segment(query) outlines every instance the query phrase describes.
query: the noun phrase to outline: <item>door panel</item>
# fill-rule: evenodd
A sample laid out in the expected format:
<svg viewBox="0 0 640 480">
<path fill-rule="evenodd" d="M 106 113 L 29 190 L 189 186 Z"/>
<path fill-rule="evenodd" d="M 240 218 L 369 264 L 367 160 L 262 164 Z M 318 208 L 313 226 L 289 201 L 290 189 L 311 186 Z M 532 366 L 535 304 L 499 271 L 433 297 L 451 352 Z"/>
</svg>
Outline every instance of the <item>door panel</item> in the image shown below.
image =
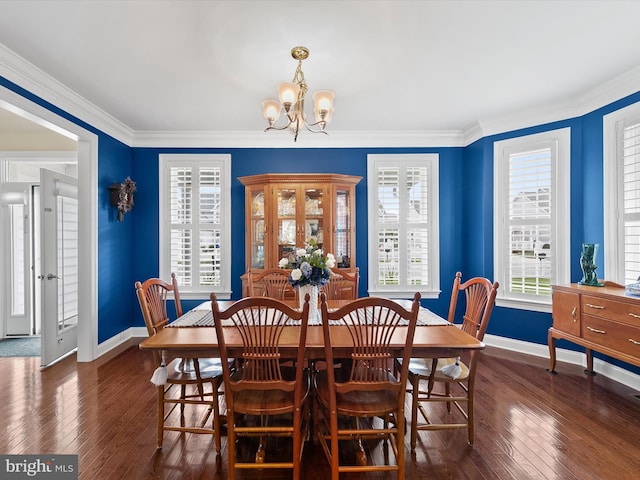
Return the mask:
<svg viewBox="0 0 640 480">
<path fill-rule="evenodd" d="M 78 302 L 78 216 L 77 179 L 62 174 L 41 169 L 41 214 L 42 226 L 41 233 L 41 258 L 42 266 L 40 278 L 42 289 L 42 351 L 41 362 L 44 367 L 77 348 Z"/>
<path fill-rule="evenodd" d="M 0 242 L 3 246 L 2 251 L 3 258 L 1 263 L 5 266 L 0 273 L 4 277 L 0 283 L 6 286 L 5 290 L 0 297 L 4 296 L 3 307 L 0 318 L 7 318 L 4 327 L 4 335 L 27 335 L 32 334 L 31 309 L 31 245 L 30 198 L 29 194 L 30 184 L 26 183 L 2 183 L 0 187 L 0 220 L 2 235 Z"/>
</svg>

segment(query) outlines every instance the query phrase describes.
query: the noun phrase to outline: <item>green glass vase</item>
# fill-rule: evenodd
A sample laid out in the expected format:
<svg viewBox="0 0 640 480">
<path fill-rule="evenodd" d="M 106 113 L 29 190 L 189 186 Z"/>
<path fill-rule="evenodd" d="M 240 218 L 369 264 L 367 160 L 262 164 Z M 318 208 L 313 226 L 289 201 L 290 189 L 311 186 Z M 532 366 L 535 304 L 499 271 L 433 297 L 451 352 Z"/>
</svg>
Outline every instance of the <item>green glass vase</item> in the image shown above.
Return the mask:
<svg viewBox="0 0 640 480">
<path fill-rule="evenodd" d="M 598 286 L 602 286 L 604 285 L 598 282 L 596 271 L 597 267 L 595 262 L 598 249 L 598 244 L 590 243 L 582 243 L 582 251 L 580 259 L 580 262 L 583 273 L 582 280 L 578 283 L 581 285 Z"/>
</svg>

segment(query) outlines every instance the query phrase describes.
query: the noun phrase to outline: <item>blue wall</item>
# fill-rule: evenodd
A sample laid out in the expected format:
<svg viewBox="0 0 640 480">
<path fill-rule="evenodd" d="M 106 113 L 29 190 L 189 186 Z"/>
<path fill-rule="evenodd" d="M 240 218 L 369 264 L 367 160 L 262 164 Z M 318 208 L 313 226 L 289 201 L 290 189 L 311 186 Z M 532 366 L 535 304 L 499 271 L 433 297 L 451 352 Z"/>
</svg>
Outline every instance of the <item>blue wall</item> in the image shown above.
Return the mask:
<svg viewBox="0 0 640 480">
<path fill-rule="evenodd" d="M 158 275 L 159 268 L 158 249 L 159 214 L 158 189 L 158 158 L 160 154 L 174 153 L 225 153 L 231 155 L 232 236 L 234 240 L 231 265 L 233 298 L 241 298 L 241 276 L 245 271 L 245 259 L 244 242 L 245 233 L 244 186 L 239 182 L 238 177 L 264 173 L 337 173 L 361 176 L 361 180 L 356 187 L 356 229 L 357 263 L 360 269 L 361 280 L 360 295 L 366 295 L 367 287 L 367 155 L 373 153 L 438 153 L 440 157 L 440 170 L 441 184 L 448 187 L 440 189 L 441 223 L 441 284 L 445 286 L 445 298 L 449 295 L 448 288 L 461 262 L 462 247 L 460 242 L 449 242 L 449 238 L 461 238 L 462 226 L 458 220 L 462 216 L 462 185 L 459 180 L 464 148 L 419 149 L 415 148 L 391 149 L 336 148 L 326 149 L 178 149 L 135 148 L 133 155 L 133 169 L 132 178 L 136 180 L 139 192 L 136 197 L 136 207 L 131 214 L 135 224 L 133 234 L 141 248 L 134 257 L 134 275 L 138 280 Z M 430 308 L 446 314 L 448 306 L 448 297 L 431 304 Z M 134 311 L 135 326 L 144 325 L 140 312 Z M 184 301 L 185 309 L 198 302 Z"/>
<path fill-rule="evenodd" d="M 131 148 L 1 77 L 0 84 L 94 133 L 99 136 L 98 199 L 98 285 L 99 343 L 133 326 L 143 326 L 133 287 L 135 280 L 158 276 L 158 155 L 162 153 L 226 153 L 232 156 L 232 236 L 234 243 L 231 261 L 233 298 L 239 298 L 241 290 L 240 276 L 244 271 L 244 190 L 237 177 L 265 173 L 340 173 L 364 177 L 356 188 L 356 230 L 357 261 L 361 274 L 361 296 L 367 293 L 367 198 L 366 160 L 368 154 L 399 153 L 438 153 L 440 157 L 440 195 L 441 299 L 423 301 L 424 305 L 442 315 L 447 313 L 450 286 L 457 270 L 463 271 L 463 279 L 477 275 L 493 278 L 493 145 L 495 141 L 567 127 L 571 128 L 571 278 L 574 283 L 581 278 L 579 259 L 581 242 L 595 242 L 604 247 L 603 206 L 603 116 L 640 100 L 640 91 L 580 117 L 485 137 L 464 148 L 397 148 L 263 149 L 244 148 L 226 149 L 189 149 Z M 546 345 L 548 328 L 552 322 L 550 314 L 496 307 L 488 331 L 492 334 Z M 116 222 L 114 208 L 109 205 L 107 187 L 115 181 L 120 182 L 129 175 L 138 185 L 135 208 L 125 216 L 124 222 Z M 598 260 L 599 271 L 604 272 L 604 254 Z M 194 302 L 185 302 L 185 308 L 193 306 Z M 561 347 L 577 349 L 571 343 Z"/>
<path fill-rule="evenodd" d="M 109 198 L 107 187 L 116 181 L 121 182 L 126 176 L 131 174 L 132 165 L 131 161 L 132 149 L 119 141 L 29 92 L 0 76 L 0 84 L 65 119 L 97 135 L 98 141 L 98 219 L 98 342 L 102 342 L 125 330 L 131 326 L 133 321 L 132 313 L 134 306 L 139 309 L 133 290 L 133 277 L 132 262 L 134 250 L 131 219 L 127 217 L 121 224 L 116 221 L 113 208 L 109 204 Z"/>
</svg>

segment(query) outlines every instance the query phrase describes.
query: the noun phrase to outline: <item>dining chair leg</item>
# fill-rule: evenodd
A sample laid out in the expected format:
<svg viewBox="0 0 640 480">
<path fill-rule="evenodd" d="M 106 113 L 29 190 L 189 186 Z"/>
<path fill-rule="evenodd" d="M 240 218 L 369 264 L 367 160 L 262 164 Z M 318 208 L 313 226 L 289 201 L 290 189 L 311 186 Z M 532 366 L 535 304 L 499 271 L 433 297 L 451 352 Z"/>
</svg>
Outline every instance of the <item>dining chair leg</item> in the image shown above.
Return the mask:
<svg viewBox="0 0 640 480">
<path fill-rule="evenodd" d="M 366 466 L 367 464 L 366 452 L 365 452 L 362 440 L 362 438 L 359 434 L 357 437 L 356 454 L 356 464 L 359 466 Z M 354 416 L 354 429 L 359 429 L 359 418 Z"/>
<path fill-rule="evenodd" d="M 227 422 L 228 426 L 227 431 L 227 438 L 228 460 L 228 469 L 227 480 L 234 480 L 235 478 L 236 445 L 236 438 L 235 429 L 233 428 L 235 420 L 235 416 L 232 412 L 228 411 L 227 414 Z"/>
<path fill-rule="evenodd" d="M 411 451 L 415 452 L 417 441 L 418 410 L 418 406 L 419 390 L 420 382 L 419 378 L 411 374 L 410 377 L 410 382 L 412 386 L 412 401 L 411 405 L 412 409 L 411 420 Z"/>
<path fill-rule="evenodd" d="M 220 432 L 221 428 L 219 402 L 219 388 L 222 381 L 216 378 L 212 383 L 212 395 L 213 421 L 214 437 L 216 453 L 219 454 L 221 450 L 221 434 Z"/>
<path fill-rule="evenodd" d="M 402 419 L 396 417 L 396 424 L 397 434 L 396 441 L 391 441 L 392 446 L 397 463 L 398 467 L 397 478 L 400 479 L 405 479 L 404 456 L 405 455 L 404 448 L 404 437 L 405 429 L 404 414 L 402 414 Z M 393 447 L 395 443 L 395 449 Z"/>
<path fill-rule="evenodd" d="M 474 379 L 470 379 L 467 396 L 468 396 L 467 407 L 468 436 L 469 445 L 473 446 L 474 438 L 474 388 L 472 383 Z"/>
<path fill-rule="evenodd" d="M 198 393 L 201 401 L 204 401 L 204 388 L 200 371 L 199 359 L 198 358 L 194 358 L 193 360 L 192 358 L 194 369 L 196 374 L 197 384 Z"/>
<path fill-rule="evenodd" d="M 185 403 L 183 402 L 181 403 L 180 404 L 180 423 L 181 427 L 185 427 Z M 186 386 L 185 384 L 181 384 L 181 399 L 185 400 L 186 396 Z"/>
<path fill-rule="evenodd" d="M 163 443 L 163 438 L 164 416 L 164 385 L 157 386 L 157 398 L 158 406 L 157 411 L 158 415 L 157 424 L 157 448 L 161 450 Z"/>
<path fill-rule="evenodd" d="M 255 463 L 261 464 L 265 462 L 265 458 L 266 454 L 265 449 L 265 436 L 260 436 L 258 449 L 255 455 Z M 260 422 L 262 427 L 266 427 L 267 419 L 263 414 L 260 418 Z"/>
</svg>

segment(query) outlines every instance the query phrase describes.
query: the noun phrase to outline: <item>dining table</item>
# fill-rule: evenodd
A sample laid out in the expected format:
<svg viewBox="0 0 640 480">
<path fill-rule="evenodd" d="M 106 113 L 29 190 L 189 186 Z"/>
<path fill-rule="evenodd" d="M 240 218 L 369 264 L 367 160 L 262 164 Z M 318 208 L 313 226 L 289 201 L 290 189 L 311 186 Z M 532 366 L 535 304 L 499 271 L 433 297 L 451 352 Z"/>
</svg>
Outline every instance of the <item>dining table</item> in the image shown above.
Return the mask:
<svg viewBox="0 0 640 480">
<path fill-rule="evenodd" d="M 211 302 L 207 301 L 190 310 L 161 330 L 140 342 L 139 348 L 145 350 L 164 351 L 176 356 L 196 358 L 219 356 L 218 343 L 212 315 Z M 420 307 L 417 326 L 415 330 L 411 356 L 425 358 L 457 357 L 466 351 L 480 350 L 485 347 L 484 343 L 424 307 Z M 318 319 L 309 319 L 305 351 L 307 358 L 314 361 L 323 359 L 325 354 L 322 325 Z M 334 357 L 348 356 L 352 349 L 352 340 L 347 328 L 338 324 L 330 324 L 330 332 Z M 283 358 L 295 358 L 298 346 L 298 325 L 285 326 L 279 343 L 280 351 Z M 230 356 L 240 354 L 242 347 L 242 341 L 239 331 L 229 324 L 225 333 L 226 344 Z M 404 346 L 402 327 L 398 327 L 395 337 L 397 342 L 392 339 L 392 347 L 396 349 L 399 356 Z M 328 300 L 327 305 L 329 309 L 338 309 L 350 300 Z M 232 304 L 233 300 L 218 301 L 220 310 L 224 310 Z M 409 309 L 411 305 L 411 300 L 397 300 L 400 304 Z"/>
</svg>

